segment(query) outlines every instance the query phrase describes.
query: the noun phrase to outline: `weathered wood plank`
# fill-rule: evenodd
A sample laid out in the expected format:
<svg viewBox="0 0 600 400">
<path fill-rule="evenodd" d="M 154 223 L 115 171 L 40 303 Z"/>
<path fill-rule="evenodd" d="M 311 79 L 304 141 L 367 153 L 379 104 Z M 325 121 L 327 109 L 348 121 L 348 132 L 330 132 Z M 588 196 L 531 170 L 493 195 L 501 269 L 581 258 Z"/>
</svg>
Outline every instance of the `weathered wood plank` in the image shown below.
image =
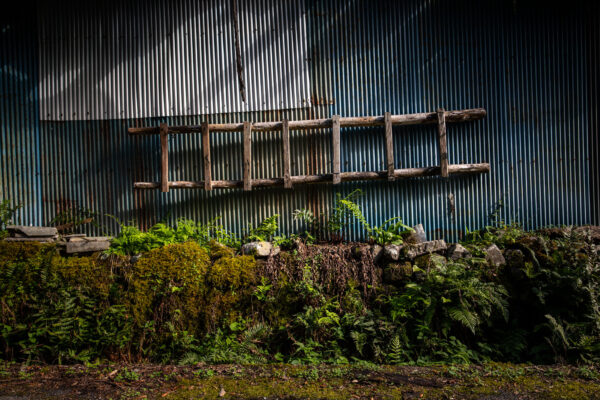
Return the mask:
<svg viewBox="0 0 600 400">
<path fill-rule="evenodd" d="M 447 148 L 446 129 L 446 114 L 444 108 L 440 108 L 437 110 L 438 128 L 438 136 L 439 154 L 441 174 L 442 177 L 448 177 L 448 162 L 449 164 Z"/>
<path fill-rule="evenodd" d="M 394 176 L 394 154 L 393 133 L 391 119 L 391 113 L 387 112 L 384 115 L 385 134 L 386 156 L 386 163 L 388 174 L 388 181 L 393 181 L 395 177 Z"/>
<path fill-rule="evenodd" d="M 56 227 L 39 227 L 31 226 L 13 225 L 6 226 L 7 231 L 8 229 L 9 234 L 14 235 L 18 233 L 23 235 L 26 237 L 52 237 L 57 236 L 58 232 Z"/>
<path fill-rule="evenodd" d="M 333 156 L 332 163 L 333 179 L 332 177 L 333 184 L 339 184 L 341 181 L 341 172 L 340 139 L 340 115 L 332 115 L 332 142 Z"/>
<path fill-rule="evenodd" d="M 210 139 L 210 131 L 209 124 L 205 121 L 202 125 L 202 138 L 203 160 L 204 182 L 204 189 L 209 191 L 212 190 L 211 162 Z"/>
<path fill-rule="evenodd" d="M 290 150 L 289 127 L 289 122 L 286 118 L 282 122 L 282 127 L 283 149 L 283 166 L 284 172 L 283 176 L 284 180 L 284 188 L 289 189 L 293 188 L 292 182 L 290 178 L 291 164 Z"/>
<path fill-rule="evenodd" d="M 441 171 L 439 166 L 433 166 L 433 167 L 394 169 L 394 178 L 406 178 L 423 177 L 440 175 Z M 358 172 L 342 172 L 340 175 L 341 181 L 378 180 L 388 179 L 388 170 L 384 171 Z M 490 166 L 487 162 L 477 164 L 461 164 L 449 165 L 448 170 L 449 174 L 462 174 L 485 173 L 490 172 Z M 293 184 L 324 183 L 328 183 L 332 182 L 333 174 L 319 174 L 321 175 L 297 176 L 291 176 L 290 179 Z M 271 178 L 269 179 L 256 179 L 252 180 L 252 187 L 265 187 L 284 186 L 284 178 Z M 213 188 L 244 188 L 244 180 L 215 180 L 213 183 Z M 204 183 L 201 181 L 196 182 L 192 181 L 177 181 L 169 183 L 171 188 L 184 188 L 195 189 L 204 187 Z M 133 188 L 140 189 L 155 189 L 160 187 L 160 183 L 154 182 L 135 182 Z"/>
<path fill-rule="evenodd" d="M 168 126 L 165 122 L 160 124 L 161 154 L 161 192 L 169 192 L 168 171 L 168 157 L 169 159 L 168 150 Z"/>
<path fill-rule="evenodd" d="M 81 241 L 70 241 L 66 243 L 66 254 L 89 252 L 102 251 L 107 250 L 110 246 L 110 240 L 105 240 L 91 241 L 83 240 Z"/>
<path fill-rule="evenodd" d="M 252 154 L 251 150 L 252 144 L 251 136 L 252 128 L 252 124 L 247 121 L 244 122 L 243 139 L 243 187 L 245 191 L 252 190 Z"/>
<path fill-rule="evenodd" d="M 431 112 L 429 113 L 419 113 L 411 114 L 391 115 L 391 121 L 393 125 L 438 124 L 437 112 Z M 450 123 L 472 121 L 481 119 L 486 116 L 486 110 L 481 108 L 471 109 L 446 111 L 445 116 L 446 123 Z M 380 126 L 384 126 L 384 117 L 380 116 L 365 116 L 361 117 L 340 117 L 340 127 Z M 294 130 L 328 128 L 332 126 L 332 119 L 314 119 L 312 120 L 305 120 L 289 121 L 289 129 Z M 210 131 L 227 132 L 243 131 L 244 123 L 227 123 L 225 124 L 209 124 Z M 282 128 L 282 121 L 275 121 L 273 122 L 257 122 L 252 125 L 252 130 L 260 132 L 265 131 L 280 131 Z M 200 133 L 202 130 L 202 126 L 188 125 L 169 127 L 169 133 L 174 134 L 183 134 Z M 132 127 L 127 130 L 132 135 L 145 135 L 160 134 L 160 129 L 155 127 Z"/>
<path fill-rule="evenodd" d="M 10 242 L 31 242 L 48 243 L 55 242 L 55 239 L 52 237 L 9 237 L 4 239 L 3 240 L 3 241 Z"/>
</svg>

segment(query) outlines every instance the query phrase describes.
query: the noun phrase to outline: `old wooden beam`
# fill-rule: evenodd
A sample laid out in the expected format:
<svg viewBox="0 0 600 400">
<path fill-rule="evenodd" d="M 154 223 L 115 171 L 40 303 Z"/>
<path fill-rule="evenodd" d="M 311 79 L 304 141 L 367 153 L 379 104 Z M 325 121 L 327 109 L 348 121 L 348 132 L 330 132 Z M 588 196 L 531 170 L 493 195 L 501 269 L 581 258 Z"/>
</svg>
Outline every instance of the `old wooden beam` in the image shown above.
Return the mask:
<svg viewBox="0 0 600 400">
<path fill-rule="evenodd" d="M 448 162 L 449 164 L 447 148 L 446 129 L 446 120 L 445 111 L 442 107 L 437 110 L 438 126 L 438 134 L 439 156 L 439 161 L 441 172 L 441 177 L 448 177 Z"/>
<path fill-rule="evenodd" d="M 332 166 L 333 176 L 332 180 L 333 184 L 340 184 L 341 180 L 340 139 L 340 115 L 332 115 L 332 147 L 333 151 Z"/>
<path fill-rule="evenodd" d="M 209 191 L 212 190 L 211 162 L 210 139 L 210 131 L 209 124 L 205 121 L 202 125 L 202 140 L 203 160 L 204 182 L 204 189 Z"/>
<path fill-rule="evenodd" d="M 394 178 L 408 178 L 434 176 L 440 175 L 441 171 L 439 166 L 433 166 L 433 167 L 394 169 Z M 344 172 L 340 173 L 341 181 L 382 180 L 388 179 L 388 170 L 384 171 L 360 172 Z M 448 170 L 449 174 L 465 174 L 486 173 L 490 171 L 490 166 L 487 162 L 477 164 L 452 164 L 448 166 Z M 332 182 L 333 178 L 333 174 L 321 174 L 319 175 L 297 176 L 291 176 L 290 178 L 293 184 L 328 183 Z M 252 187 L 265 187 L 284 186 L 284 178 L 270 178 L 268 179 L 256 179 L 252 180 Z M 213 188 L 244 188 L 244 180 L 215 180 L 213 183 Z M 177 181 L 168 183 L 171 188 L 185 188 L 196 189 L 205 187 L 202 181 L 197 182 L 191 181 Z M 155 189 L 160 187 L 160 183 L 154 182 L 136 182 L 133 188 L 140 189 Z"/>
<path fill-rule="evenodd" d="M 394 176 L 394 160 L 393 137 L 393 133 L 391 119 L 391 115 L 388 111 L 384 115 L 385 134 L 386 158 L 386 163 L 388 175 L 388 181 L 393 181 L 395 177 Z"/>
<path fill-rule="evenodd" d="M 293 186 L 290 176 L 291 176 L 290 142 L 289 135 L 289 122 L 286 118 L 282 122 L 282 128 L 283 150 L 283 166 L 284 174 L 283 172 L 284 184 L 284 188 L 291 189 Z"/>
<path fill-rule="evenodd" d="M 169 192 L 168 171 L 168 125 L 165 123 L 161 123 L 160 126 L 161 160 L 161 192 Z"/>
<path fill-rule="evenodd" d="M 66 250 L 65 250 L 67 254 L 78 253 L 92 252 L 101 251 L 107 250 L 110 246 L 111 237 L 95 237 L 91 238 L 81 238 L 81 240 L 71 240 L 66 243 Z"/>
<path fill-rule="evenodd" d="M 436 112 L 420 113 L 411 114 L 391 115 L 392 125 L 438 124 L 438 117 Z M 462 122 L 483 119 L 486 115 L 486 110 L 481 108 L 476 109 L 454 110 L 445 112 L 445 119 L 447 123 Z M 357 127 L 384 126 L 384 116 L 365 116 L 363 117 L 340 117 L 340 127 Z M 332 126 L 332 119 L 315 119 L 307 120 L 289 121 L 289 129 L 294 130 L 328 128 Z M 228 132 L 243 131 L 244 127 L 244 123 L 227 123 L 223 124 L 209 124 L 210 131 Z M 265 131 L 280 131 L 282 128 L 282 121 L 275 121 L 273 122 L 257 122 L 252 125 L 252 130 L 260 132 Z M 169 133 L 174 134 L 181 134 L 198 133 L 202 131 L 202 127 L 193 125 L 184 125 L 182 126 L 169 126 Z M 145 135 L 160 134 L 160 129 L 155 127 L 132 127 L 127 130 L 132 135 Z"/>
<path fill-rule="evenodd" d="M 253 186 L 251 173 L 252 171 L 252 154 L 251 150 L 252 144 L 251 136 L 252 128 L 252 124 L 247 121 L 244 122 L 243 137 L 243 187 L 245 191 L 252 190 L 252 186 Z"/>
</svg>

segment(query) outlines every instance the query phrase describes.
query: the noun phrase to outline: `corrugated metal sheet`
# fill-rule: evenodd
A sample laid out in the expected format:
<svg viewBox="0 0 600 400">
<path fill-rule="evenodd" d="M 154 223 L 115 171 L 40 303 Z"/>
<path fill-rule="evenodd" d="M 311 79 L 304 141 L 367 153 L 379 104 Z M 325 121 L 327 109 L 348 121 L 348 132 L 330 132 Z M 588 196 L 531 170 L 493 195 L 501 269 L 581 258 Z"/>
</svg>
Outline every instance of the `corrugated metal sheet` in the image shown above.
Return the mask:
<svg viewBox="0 0 600 400">
<path fill-rule="evenodd" d="M 192 1 L 188 0 L 166 1 L 135 0 L 131 1 L 73 2 L 68 6 L 57 7 L 53 2 L 41 2 L 39 14 L 40 56 L 40 119 L 45 120 L 80 120 L 119 119 L 257 111 L 298 108 L 309 106 L 309 76 L 304 3 L 273 0 L 238 1 L 237 11 L 245 93 L 243 98 L 237 73 L 232 1 Z"/>
<path fill-rule="evenodd" d="M 42 224 L 42 218 L 40 180 L 40 158 L 37 83 L 37 53 L 35 29 L 22 29 L 21 25 L 27 20 L 25 13 L 11 13 L 7 11 L 0 14 L 0 200 L 10 199 L 27 205 L 18 213 L 20 221 L 30 224 Z"/>
<path fill-rule="evenodd" d="M 362 188 L 365 194 L 360 201 L 368 220 L 378 224 L 398 214 L 411 224 L 422 222 L 431 235 L 455 239 L 466 229 L 482 228 L 496 208 L 504 219 L 521 221 L 528 227 L 563 224 L 599 223 L 598 169 L 598 50 L 600 39 L 596 22 L 600 16 L 598 5 L 574 6 L 570 10 L 530 7 L 527 2 L 413 1 L 396 2 L 336 1 L 304 3 L 307 48 L 309 52 L 311 107 L 305 109 L 181 117 L 91 121 L 38 122 L 36 101 L 21 102 L 35 85 L 35 35 L 25 34 L 28 27 L 19 28 L 20 35 L 2 34 L 2 176 L 3 195 L 25 203 L 23 223 L 48 222 L 58 211 L 72 205 L 116 216 L 123 221 L 136 220 L 145 228 L 158 220 L 185 217 L 206 221 L 221 214 L 223 224 L 237 231 L 274 213 L 282 214 L 282 231 L 294 231 L 291 214 L 297 207 L 326 212 L 336 194 Z M 166 194 L 155 191 L 133 191 L 133 181 L 159 180 L 159 138 L 129 138 L 126 127 L 156 125 L 163 120 L 171 125 L 209 122 L 260 121 L 325 117 L 335 113 L 346 116 L 432 111 L 441 106 L 450 109 L 485 107 L 489 115 L 482 121 L 448 126 L 450 162 L 489 162 L 493 172 L 481 176 L 414 179 L 396 182 L 345 183 L 337 187 L 322 185 L 297 187 L 292 191 L 262 188 L 249 193 L 238 190 L 174 190 Z M 342 129 L 342 171 L 384 169 L 383 129 Z M 396 167 L 436 165 L 438 159 L 434 127 L 395 127 Z M 292 133 L 292 174 L 330 172 L 330 130 Z M 170 138 L 172 180 L 202 180 L 200 135 L 181 135 Z M 242 147 L 240 134 L 212 133 L 214 179 L 242 178 Z M 255 133 L 255 174 L 262 177 L 281 176 L 280 145 L 276 133 Z M 19 87 L 10 68 L 17 68 L 32 84 Z M 39 164 L 34 153 L 26 144 L 39 142 Z M 360 238 L 361 230 L 355 226 L 350 238 Z M 9 85 L 16 88 L 16 97 L 9 96 Z M 105 217 L 106 226 L 114 228 L 114 222 Z M 448 196 L 454 197 L 454 208 L 450 207 Z"/>
</svg>

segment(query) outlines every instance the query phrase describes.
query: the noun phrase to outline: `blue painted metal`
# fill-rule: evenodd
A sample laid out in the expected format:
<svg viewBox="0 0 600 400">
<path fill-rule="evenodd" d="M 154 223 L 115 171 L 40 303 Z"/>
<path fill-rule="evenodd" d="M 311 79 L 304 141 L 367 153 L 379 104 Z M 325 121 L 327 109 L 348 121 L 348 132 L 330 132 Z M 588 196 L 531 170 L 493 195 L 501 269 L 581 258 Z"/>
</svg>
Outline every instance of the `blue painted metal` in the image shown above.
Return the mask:
<svg viewBox="0 0 600 400">
<path fill-rule="evenodd" d="M 598 50 L 600 39 L 595 22 L 600 15 L 597 4 L 574 6 L 569 11 L 530 7 L 521 2 L 423 1 L 381 2 L 332 0 L 306 3 L 307 38 L 309 51 L 312 107 L 295 110 L 127 120 L 39 122 L 36 86 L 37 41 L 29 26 L 18 25 L 0 37 L 1 77 L 1 196 L 25 203 L 20 221 L 29 224 L 47 223 L 57 212 L 72 204 L 115 216 L 125 222 L 136 219 L 144 228 L 160 219 L 184 217 L 207 221 L 221 214 L 223 224 L 239 232 L 247 225 L 279 212 L 284 233 L 297 229 L 290 216 L 294 209 L 308 207 L 317 212 L 330 209 L 335 193 L 345 194 L 359 187 L 366 193 L 360 200 L 368 220 L 377 225 L 398 214 L 409 224 L 423 223 L 432 237 L 458 238 L 465 230 L 483 227 L 496 207 L 505 221 L 520 221 L 528 228 L 550 225 L 600 223 L 598 181 Z M 491 174 L 466 177 L 412 179 L 396 182 L 345 183 L 336 188 L 330 185 L 297 186 L 292 192 L 281 189 L 258 189 L 248 193 L 240 190 L 174 190 L 164 195 L 158 191 L 133 191 L 132 182 L 159 180 L 159 138 L 131 138 L 126 133 L 126 127 L 156 125 L 163 120 L 171 125 L 222 122 L 317 118 L 337 114 L 351 116 L 432 111 L 439 107 L 450 109 L 484 107 L 489 115 L 482 121 L 447 126 L 450 163 L 490 162 Z M 384 170 L 384 133 L 379 129 L 342 129 L 342 170 Z M 437 164 L 434 126 L 394 128 L 396 167 L 417 167 Z M 292 132 L 292 174 L 330 172 L 330 131 Z M 202 180 L 200 135 L 182 135 L 171 138 L 171 180 Z M 212 133 L 214 179 L 241 178 L 241 134 Z M 272 140 L 278 133 L 255 133 L 255 174 L 262 177 L 281 176 L 280 141 Z M 363 230 L 354 225 L 349 239 L 360 239 Z M 116 223 L 105 217 L 106 229 L 114 229 Z M 450 207 L 448 196 L 454 196 L 454 208 Z"/>
<path fill-rule="evenodd" d="M 7 9 L 0 17 L 0 200 L 11 199 L 15 202 L 25 204 L 24 208 L 19 212 L 17 222 L 37 225 L 42 223 L 42 197 L 40 173 L 40 155 L 38 109 L 36 32 L 34 28 L 22 29 L 22 25 L 26 19 L 24 13 L 12 13 Z"/>
</svg>

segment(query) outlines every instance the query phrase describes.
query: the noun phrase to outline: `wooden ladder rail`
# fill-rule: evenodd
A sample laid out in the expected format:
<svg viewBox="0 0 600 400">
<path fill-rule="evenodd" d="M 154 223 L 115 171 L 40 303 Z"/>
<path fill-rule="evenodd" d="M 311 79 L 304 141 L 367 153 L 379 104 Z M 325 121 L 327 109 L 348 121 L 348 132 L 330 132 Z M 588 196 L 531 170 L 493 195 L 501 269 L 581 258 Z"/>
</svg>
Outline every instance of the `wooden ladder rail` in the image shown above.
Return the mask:
<svg viewBox="0 0 600 400">
<path fill-rule="evenodd" d="M 490 167 L 488 163 L 470 164 L 449 164 L 446 134 L 446 122 L 461 122 L 477 120 L 485 117 L 486 111 L 482 108 L 449 111 L 439 108 L 436 112 L 396 115 L 387 112 L 382 116 L 352 117 L 342 117 L 335 115 L 328 119 L 323 119 L 292 121 L 285 120 L 273 122 L 211 124 L 204 122 L 199 126 L 169 126 L 162 122 L 159 127 L 133 127 L 128 129 L 129 134 L 134 136 L 159 134 L 161 139 L 161 182 L 134 182 L 134 189 L 154 189 L 159 188 L 164 192 L 168 192 L 170 188 L 202 188 L 209 191 L 215 188 L 235 188 L 240 187 L 247 191 L 255 187 L 282 186 L 289 189 L 296 183 L 312 183 L 329 182 L 336 184 L 346 181 L 387 179 L 389 182 L 399 178 L 440 175 L 447 178 L 450 174 L 465 173 L 489 173 Z M 357 172 L 341 172 L 340 127 L 368 127 L 370 126 L 383 126 L 385 130 L 385 171 Z M 319 128 L 332 128 L 332 173 L 303 176 L 291 176 L 290 145 L 289 130 L 315 129 Z M 439 165 L 435 167 L 395 169 L 393 142 L 393 125 L 415 125 L 417 124 L 437 124 L 437 139 L 439 155 Z M 168 181 L 168 134 L 185 134 L 198 132 L 202 134 L 202 142 L 204 181 Z M 243 180 L 211 180 L 210 131 L 230 132 L 243 131 Z M 272 131 L 281 131 L 283 144 L 283 178 L 252 179 L 252 135 L 253 131 L 263 132 Z"/>
</svg>

